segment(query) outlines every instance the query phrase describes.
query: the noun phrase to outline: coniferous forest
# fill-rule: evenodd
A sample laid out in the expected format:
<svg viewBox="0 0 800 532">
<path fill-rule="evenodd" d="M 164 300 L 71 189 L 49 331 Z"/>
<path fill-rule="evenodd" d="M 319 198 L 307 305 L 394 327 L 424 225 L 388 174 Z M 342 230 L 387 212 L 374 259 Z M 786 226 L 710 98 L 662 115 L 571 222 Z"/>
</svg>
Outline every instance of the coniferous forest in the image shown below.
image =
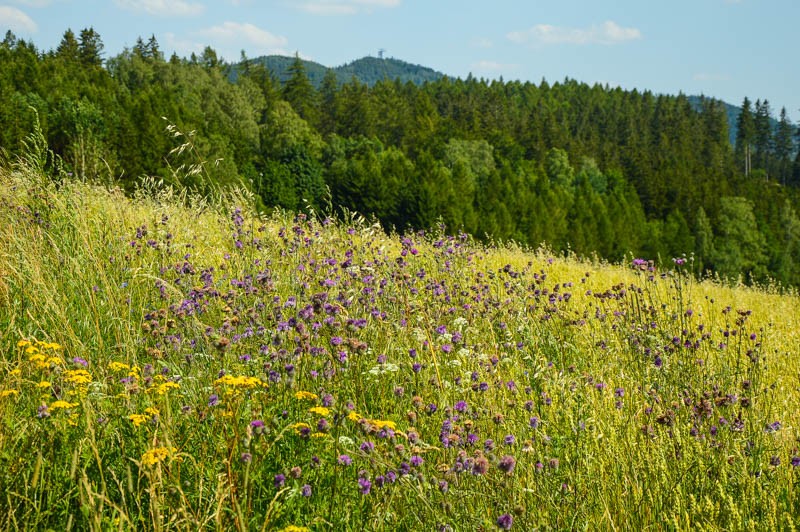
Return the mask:
<svg viewBox="0 0 800 532">
<path fill-rule="evenodd" d="M 57 49 L 44 51 L 8 32 L 0 45 L 0 146 L 8 162 L 24 152 L 32 131 L 39 127 L 52 151 L 49 172 L 118 185 L 132 193 L 146 175 L 206 193 L 227 185 L 243 186 L 252 191 L 263 209 L 277 207 L 293 211 L 354 212 L 375 217 L 388 230 L 440 228 L 451 234 L 463 231 L 483 240 L 506 241 L 616 261 L 631 255 L 664 262 L 687 255 L 696 274 L 791 286 L 800 285 L 800 161 L 797 130 L 782 109 L 777 118 L 767 100 L 745 98 L 736 122 L 734 145 L 725 104 L 717 100 L 625 90 L 571 80 L 531 82 L 443 78 L 418 84 L 389 78 L 366 84 L 354 76 L 345 83 L 330 69 L 318 85 L 313 85 L 299 57 L 280 78 L 258 61 L 243 57 L 235 66 L 221 61 L 212 48 L 188 58 L 165 57 L 155 38 L 143 39 L 113 58 L 105 54 L 101 36 L 91 29 L 65 32 Z"/>
</svg>

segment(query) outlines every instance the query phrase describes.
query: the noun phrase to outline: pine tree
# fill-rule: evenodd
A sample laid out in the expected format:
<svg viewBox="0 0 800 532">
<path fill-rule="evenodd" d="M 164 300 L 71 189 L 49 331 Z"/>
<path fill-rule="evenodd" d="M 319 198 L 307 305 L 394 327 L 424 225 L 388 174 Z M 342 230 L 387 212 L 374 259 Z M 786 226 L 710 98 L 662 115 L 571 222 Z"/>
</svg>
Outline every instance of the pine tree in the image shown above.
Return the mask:
<svg viewBox="0 0 800 532">
<path fill-rule="evenodd" d="M 749 99 L 745 97 L 741 107 L 741 111 L 737 119 L 737 130 L 735 147 L 737 159 L 742 163 L 745 176 L 749 176 L 752 169 L 751 163 L 752 157 L 752 147 L 755 135 L 754 117 L 751 108 L 751 103 Z"/>
<path fill-rule="evenodd" d="M 56 50 L 56 56 L 61 59 L 67 61 L 77 61 L 80 56 L 80 49 L 78 41 L 75 36 L 74 32 L 70 29 L 67 29 L 64 34 Z"/>
<path fill-rule="evenodd" d="M 287 101 L 301 118 L 312 124 L 316 124 L 316 92 L 307 75 L 305 66 L 297 53 L 292 64 L 287 71 L 289 76 L 284 85 L 282 93 L 283 99 Z"/>
<path fill-rule="evenodd" d="M 770 124 L 771 116 L 771 110 L 768 100 L 761 101 L 757 100 L 754 121 L 754 138 L 755 156 L 759 167 L 767 173 L 767 178 L 769 178 L 769 167 L 770 157 L 773 147 L 773 140 L 772 129 Z"/>
<path fill-rule="evenodd" d="M 780 118 L 775 131 L 775 156 L 778 173 L 777 177 L 782 184 L 786 184 L 791 176 L 791 157 L 793 149 L 793 128 L 787 116 L 786 108 L 782 107 L 780 114 Z"/>
<path fill-rule="evenodd" d="M 81 31 L 79 41 L 79 53 L 81 61 L 85 64 L 100 67 L 103 61 L 102 54 L 104 47 L 99 34 L 91 27 Z"/>
</svg>

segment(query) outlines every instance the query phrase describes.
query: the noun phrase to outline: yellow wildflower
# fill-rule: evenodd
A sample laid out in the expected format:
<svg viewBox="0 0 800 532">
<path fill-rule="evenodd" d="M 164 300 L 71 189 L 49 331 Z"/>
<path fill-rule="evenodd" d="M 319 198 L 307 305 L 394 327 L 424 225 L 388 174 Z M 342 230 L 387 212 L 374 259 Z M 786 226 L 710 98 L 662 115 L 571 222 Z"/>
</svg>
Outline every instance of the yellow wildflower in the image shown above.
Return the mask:
<svg viewBox="0 0 800 532">
<path fill-rule="evenodd" d="M 26 347 L 31 345 L 31 342 L 27 340 L 23 339 L 22 339 L 18 341 L 17 346 L 18 347 Z"/>
<path fill-rule="evenodd" d="M 37 342 L 37 343 L 41 348 L 51 350 L 57 350 L 62 349 L 62 345 L 52 342 Z"/>
<path fill-rule="evenodd" d="M 171 389 L 180 389 L 180 384 L 175 382 L 168 382 L 161 384 L 157 387 L 156 392 L 159 395 L 163 395 Z"/>
<path fill-rule="evenodd" d="M 77 426 L 78 424 L 77 420 L 78 420 L 78 413 L 74 413 L 69 416 L 68 421 L 69 425 L 73 426 Z"/>
<path fill-rule="evenodd" d="M 19 391 L 14 389 L 7 389 L 9 390 L 4 390 L 0 391 L 0 398 L 12 396 L 10 395 L 19 395 Z"/>
<path fill-rule="evenodd" d="M 294 429 L 295 433 L 299 435 L 301 435 L 303 429 L 307 429 L 310 430 L 311 426 L 305 423 L 300 422 L 292 425 L 291 428 Z"/>
<path fill-rule="evenodd" d="M 145 409 L 145 413 L 150 415 L 152 416 L 156 416 L 160 415 L 160 413 L 158 409 L 154 407 L 149 407 Z"/>
<path fill-rule="evenodd" d="M 311 437 L 314 438 L 320 439 L 329 437 L 329 435 L 325 433 L 319 432 L 315 432 L 311 434 Z"/>
<path fill-rule="evenodd" d="M 309 529 L 306 527 L 301 527 L 293 525 L 289 525 L 280 531 L 281 532 L 309 532 Z"/>
<path fill-rule="evenodd" d="M 25 349 L 25 353 L 28 354 L 34 354 L 39 353 L 39 349 L 37 347 L 30 345 Z"/>
<path fill-rule="evenodd" d="M 52 410 L 61 409 L 67 409 L 75 407 L 79 405 L 79 403 L 72 403 L 62 400 L 58 400 L 47 407 Z"/>
<path fill-rule="evenodd" d="M 115 372 L 125 370 L 129 370 L 130 366 L 121 362 L 111 361 L 108 366 L 110 370 Z"/>
<path fill-rule="evenodd" d="M 127 417 L 134 425 L 134 427 L 138 427 L 150 419 L 148 416 L 141 414 L 132 414 Z"/>
<path fill-rule="evenodd" d="M 299 400 L 314 400 L 319 399 L 317 395 L 311 392 L 305 391 L 299 391 L 295 393 L 295 398 Z"/>
<path fill-rule="evenodd" d="M 178 449 L 174 448 L 159 447 L 147 451 L 142 455 L 141 460 L 142 464 L 150 466 L 155 465 L 163 461 L 171 454 L 175 453 Z"/>
<path fill-rule="evenodd" d="M 347 416 L 351 421 L 358 422 L 362 419 L 362 416 L 361 416 L 354 411 L 351 411 Z"/>
<path fill-rule="evenodd" d="M 20 368 L 16 368 L 16 369 L 10 371 L 9 375 L 12 376 L 17 376 L 21 375 L 21 370 Z"/>
<path fill-rule="evenodd" d="M 227 386 L 237 388 L 254 388 L 266 385 L 262 382 L 260 378 L 243 376 L 236 377 L 231 375 L 225 375 L 214 382 L 215 386 Z"/>
<path fill-rule="evenodd" d="M 396 429 L 396 425 L 394 421 L 374 420 L 369 420 L 369 423 L 374 426 L 379 430 L 384 428 L 388 428 L 393 430 Z"/>
<path fill-rule="evenodd" d="M 89 384 L 92 380 L 91 374 L 87 371 L 83 369 L 78 369 L 74 370 L 68 370 L 65 375 L 65 381 L 72 384 L 79 385 L 84 385 Z"/>
<path fill-rule="evenodd" d="M 41 381 L 36 385 L 38 389 L 39 388 L 49 388 L 51 385 L 51 383 L 46 381 Z"/>
<path fill-rule="evenodd" d="M 317 414 L 324 417 L 329 415 L 330 413 L 330 409 L 325 407 L 316 406 L 309 409 L 309 412 Z"/>
</svg>

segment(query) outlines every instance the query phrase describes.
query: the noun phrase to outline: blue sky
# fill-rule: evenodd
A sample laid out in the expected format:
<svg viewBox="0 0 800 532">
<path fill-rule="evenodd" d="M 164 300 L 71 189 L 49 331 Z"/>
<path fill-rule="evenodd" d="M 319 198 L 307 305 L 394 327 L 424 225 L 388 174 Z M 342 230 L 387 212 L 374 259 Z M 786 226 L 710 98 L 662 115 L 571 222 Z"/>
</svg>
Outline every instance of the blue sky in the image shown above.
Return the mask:
<svg viewBox="0 0 800 532">
<path fill-rule="evenodd" d="M 800 74 L 796 34 L 800 28 L 800 0 L 546 0 L 476 2 L 459 0 L 0 0 L 0 31 L 10 29 L 19 37 L 32 40 L 41 50 L 55 48 L 67 27 L 76 31 L 91 26 L 101 34 L 108 58 L 131 46 L 139 36 L 155 35 L 167 55 L 175 51 L 183 57 L 210 44 L 225 60 L 237 60 L 242 49 L 251 57 L 268 54 L 300 55 L 331 67 L 386 49 L 387 56 L 431 67 L 454 77 L 468 76 L 554 82 L 569 78 L 661 93 L 707 94 L 738 105 L 744 97 L 768 99 L 776 116 L 784 105 L 793 121 L 800 119 Z"/>
</svg>

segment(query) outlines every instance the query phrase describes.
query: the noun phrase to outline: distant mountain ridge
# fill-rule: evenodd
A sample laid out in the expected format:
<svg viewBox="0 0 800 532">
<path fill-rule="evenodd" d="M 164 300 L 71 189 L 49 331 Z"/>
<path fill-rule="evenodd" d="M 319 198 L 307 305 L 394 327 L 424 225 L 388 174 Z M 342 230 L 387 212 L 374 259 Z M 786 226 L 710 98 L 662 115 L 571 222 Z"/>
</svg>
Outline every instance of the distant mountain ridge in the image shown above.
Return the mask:
<svg viewBox="0 0 800 532">
<path fill-rule="evenodd" d="M 445 74 L 428 67 L 410 63 L 394 58 L 380 58 L 367 56 L 340 66 L 331 68 L 336 75 L 340 83 L 346 83 L 355 78 L 360 82 L 371 86 L 382 80 L 388 80 L 393 81 L 397 79 L 404 83 L 409 81 L 418 85 L 443 78 Z M 251 64 L 261 64 L 282 82 L 286 81 L 289 76 L 288 70 L 295 61 L 294 57 L 275 55 L 257 57 L 250 60 Z M 309 79 L 314 86 L 319 88 L 325 75 L 329 68 L 317 62 L 301 59 Z M 230 74 L 232 80 L 236 79 L 241 64 L 232 66 Z"/>
</svg>

